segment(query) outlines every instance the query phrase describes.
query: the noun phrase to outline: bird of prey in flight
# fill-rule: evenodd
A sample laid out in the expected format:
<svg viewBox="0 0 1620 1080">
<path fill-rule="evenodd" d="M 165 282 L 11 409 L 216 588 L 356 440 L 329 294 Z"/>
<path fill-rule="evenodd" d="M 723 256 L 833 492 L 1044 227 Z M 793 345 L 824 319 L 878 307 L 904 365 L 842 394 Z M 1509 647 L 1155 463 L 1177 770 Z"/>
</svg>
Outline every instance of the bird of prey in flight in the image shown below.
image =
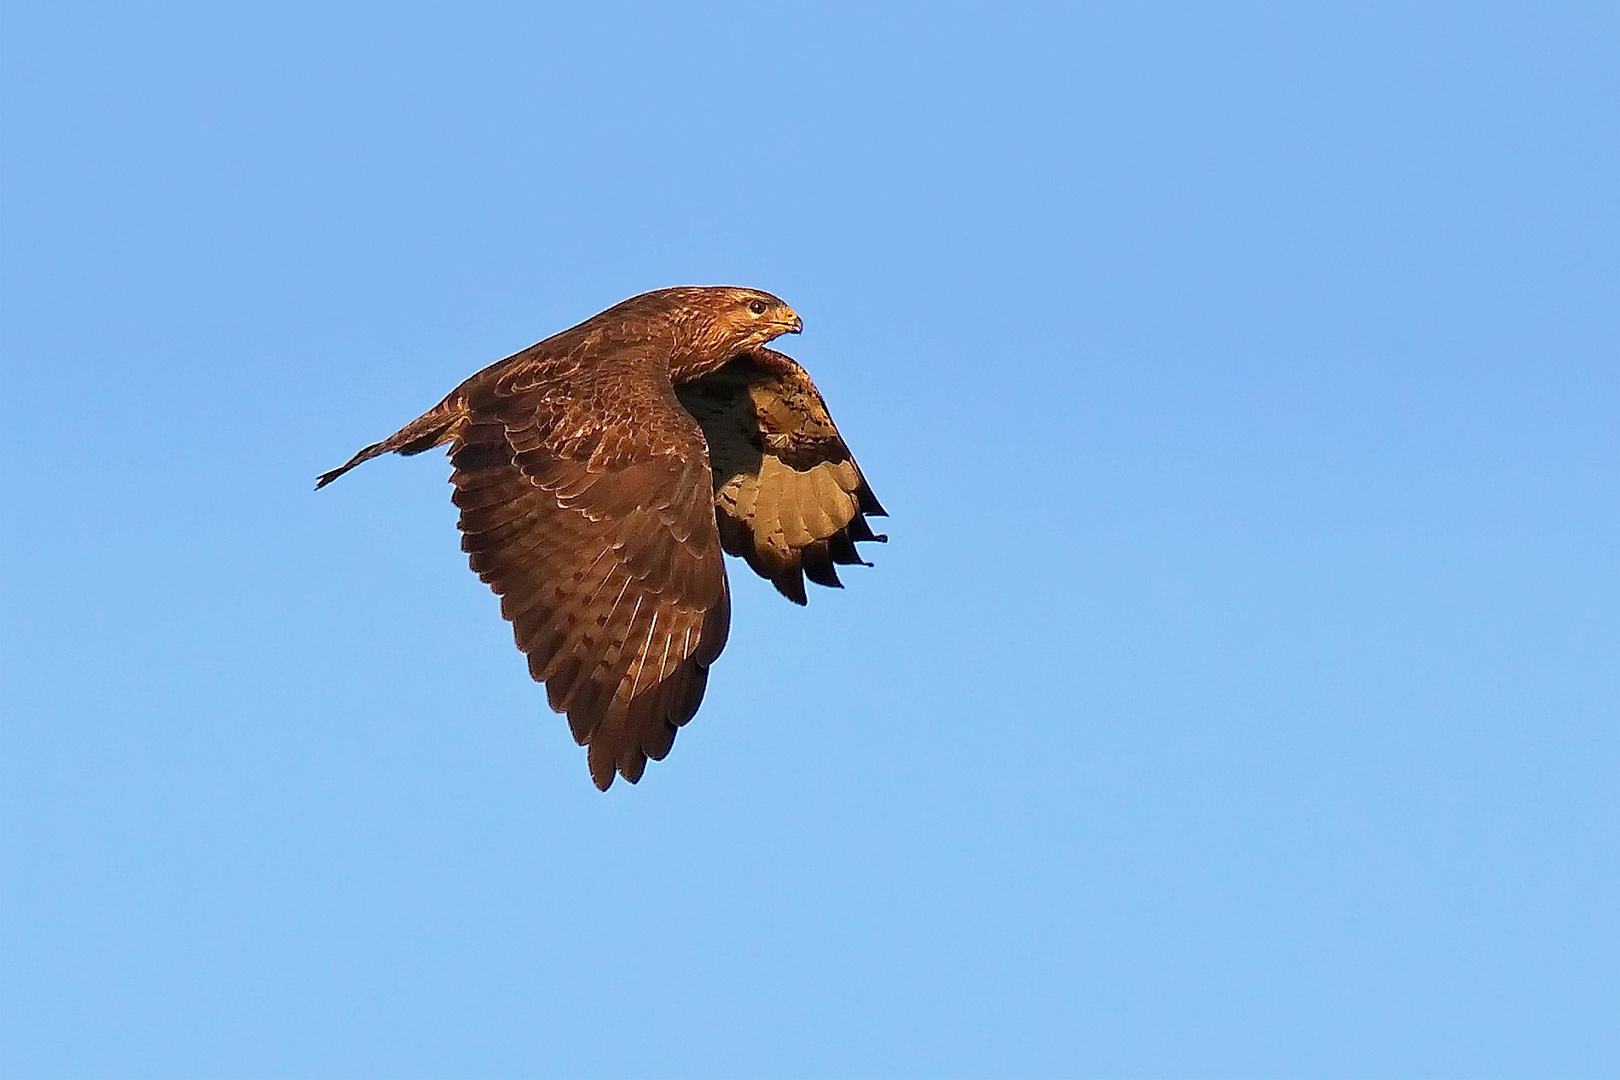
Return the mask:
<svg viewBox="0 0 1620 1080">
<path fill-rule="evenodd" d="M 865 517 L 884 515 L 807 373 L 792 358 L 764 346 L 781 334 L 801 332 L 803 322 L 787 304 L 767 292 L 734 287 L 676 287 L 638 295 L 474 374 L 422 416 L 318 479 L 318 489 L 362 462 L 386 453 L 414 454 L 448 443 L 462 542 L 472 568 L 497 595 L 534 680 L 545 683 L 551 708 L 566 715 L 597 787 L 606 791 L 617 774 L 636 783 L 649 759 L 661 760 L 702 700 L 709 670 L 726 643 L 730 619 L 729 587 L 722 551 L 740 556 L 794 603 L 806 603 L 804 580 L 838 588 L 835 564 L 865 564 L 855 542 L 878 541 Z"/>
</svg>

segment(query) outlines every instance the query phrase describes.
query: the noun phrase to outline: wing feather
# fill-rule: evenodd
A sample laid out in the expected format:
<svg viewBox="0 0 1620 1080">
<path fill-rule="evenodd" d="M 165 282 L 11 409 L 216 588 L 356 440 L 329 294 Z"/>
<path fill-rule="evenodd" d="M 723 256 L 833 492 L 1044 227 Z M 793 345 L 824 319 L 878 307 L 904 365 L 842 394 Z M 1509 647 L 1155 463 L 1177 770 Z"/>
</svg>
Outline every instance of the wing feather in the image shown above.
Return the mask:
<svg viewBox="0 0 1620 1080">
<path fill-rule="evenodd" d="M 823 399 L 802 367 L 785 355 L 767 348 L 738 356 L 720 370 L 676 388 L 680 403 L 700 424 L 707 442 L 713 477 L 720 543 L 796 603 L 806 603 L 804 577 L 828 587 L 841 587 L 833 564 L 866 564 L 855 547 L 857 541 L 884 541 L 886 537 L 873 533 L 865 517 L 885 515 L 834 425 Z"/>
<path fill-rule="evenodd" d="M 452 449 L 454 495 L 470 565 L 497 594 L 534 679 L 545 683 L 551 708 L 566 713 L 574 738 L 585 746 L 593 781 L 604 790 L 617 775 L 636 782 L 650 759 L 668 754 L 676 729 L 694 715 L 706 684 L 706 672 L 723 645 L 730 614 L 708 462 L 702 432 L 679 406 L 669 386 L 628 364 L 601 363 L 589 377 L 571 369 L 568 380 L 547 381 L 544 370 L 505 377 L 469 401 L 473 422 L 464 425 Z"/>
</svg>

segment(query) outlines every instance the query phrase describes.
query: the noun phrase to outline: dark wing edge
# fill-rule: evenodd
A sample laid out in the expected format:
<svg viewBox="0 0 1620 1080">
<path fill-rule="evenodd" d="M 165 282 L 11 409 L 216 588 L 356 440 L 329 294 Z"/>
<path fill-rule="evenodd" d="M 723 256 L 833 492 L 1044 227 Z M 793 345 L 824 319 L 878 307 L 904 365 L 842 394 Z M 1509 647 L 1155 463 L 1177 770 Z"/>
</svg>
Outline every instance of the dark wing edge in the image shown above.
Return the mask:
<svg viewBox="0 0 1620 1080">
<path fill-rule="evenodd" d="M 805 578 L 827 587 L 842 587 L 835 565 L 869 565 L 856 549 L 857 542 L 885 542 L 888 537 L 873 532 L 866 517 L 886 515 L 832 421 L 821 395 L 804 369 L 788 356 L 767 348 L 738 356 L 718 371 L 675 388 L 681 404 L 702 427 L 713 473 L 719 538 L 724 551 L 741 557 L 792 602 L 806 604 Z"/>
</svg>

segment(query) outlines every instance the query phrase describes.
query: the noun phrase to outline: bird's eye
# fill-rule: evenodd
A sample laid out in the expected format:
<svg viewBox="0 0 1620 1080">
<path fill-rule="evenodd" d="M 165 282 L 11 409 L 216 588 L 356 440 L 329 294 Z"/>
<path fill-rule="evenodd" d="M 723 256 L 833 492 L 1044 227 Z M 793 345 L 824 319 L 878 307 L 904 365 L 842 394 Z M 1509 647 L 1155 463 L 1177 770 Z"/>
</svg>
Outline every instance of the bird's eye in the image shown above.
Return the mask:
<svg viewBox="0 0 1620 1080">
<path fill-rule="evenodd" d="M 755 316 L 764 314 L 768 308 L 768 304 L 764 300 L 755 299 L 749 303 L 748 308 Z"/>
</svg>

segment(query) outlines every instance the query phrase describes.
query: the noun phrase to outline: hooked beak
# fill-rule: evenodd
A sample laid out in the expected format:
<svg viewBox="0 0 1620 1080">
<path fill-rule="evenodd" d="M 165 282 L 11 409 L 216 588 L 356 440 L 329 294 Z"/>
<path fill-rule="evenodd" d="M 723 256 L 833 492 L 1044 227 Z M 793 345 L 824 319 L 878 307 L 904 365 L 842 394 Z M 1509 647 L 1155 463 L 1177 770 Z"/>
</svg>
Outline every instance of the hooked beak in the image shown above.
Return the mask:
<svg viewBox="0 0 1620 1080">
<path fill-rule="evenodd" d="M 789 310 L 788 315 L 791 317 L 783 321 L 784 331 L 782 332 L 796 334 L 801 333 L 803 329 L 803 322 L 801 317 L 796 313 Z"/>
</svg>

